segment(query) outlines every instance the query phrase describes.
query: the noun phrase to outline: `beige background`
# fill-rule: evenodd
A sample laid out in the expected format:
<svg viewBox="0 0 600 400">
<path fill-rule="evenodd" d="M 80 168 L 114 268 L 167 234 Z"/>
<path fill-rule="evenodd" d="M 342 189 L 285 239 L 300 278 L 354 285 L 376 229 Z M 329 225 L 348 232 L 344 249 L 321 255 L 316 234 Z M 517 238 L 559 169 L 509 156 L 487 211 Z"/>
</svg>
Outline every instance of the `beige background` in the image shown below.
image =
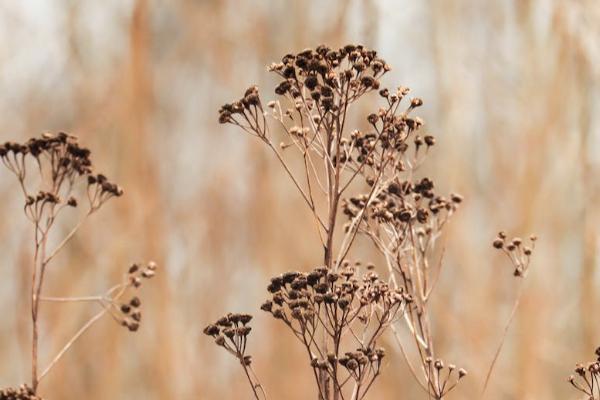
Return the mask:
<svg viewBox="0 0 600 400">
<path fill-rule="evenodd" d="M 288 52 L 324 43 L 336 46 L 358 41 L 375 48 L 394 68 L 383 81 L 387 86 L 407 85 L 426 102 L 420 113 L 439 141 L 425 169 L 443 191 L 457 190 L 467 199 L 445 235 L 446 265 L 434 304 L 436 337 L 442 354 L 471 371 L 467 381 L 448 399 L 475 399 L 509 310 L 515 290 L 509 268 L 489 244 L 498 228 L 524 235 L 536 231 L 540 239 L 523 301 L 488 393 L 487 399 L 577 399 L 566 380 L 575 362 L 589 359 L 600 340 L 599 304 L 600 142 L 600 8 L 596 0 L 576 0 L 296 1 L 154 1 L 138 0 L 5 2 L 0 0 L 0 141 L 22 139 L 49 130 L 76 133 L 93 149 L 97 166 L 123 185 L 127 194 L 98 213 L 56 262 L 45 292 L 55 295 L 100 294 L 130 261 L 154 257 L 164 268 L 155 282 L 144 289 L 144 320 L 141 330 L 133 336 L 106 318 L 89 333 L 40 386 L 48 399 L 244 399 L 250 397 L 238 366 L 200 333 L 204 325 L 228 310 L 255 312 L 265 297 L 264 284 L 272 274 L 289 269 L 307 269 L 320 261 L 320 251 L 306 210 L 270 154 L 242 133 L 216 123 L 218 106 L 241 95 L 248 85 L 256 82 L 267 95 L 277 82 L 264 67 Z M 6 170 L 0 172 L 0 386 L 19 384 L 28 378 L 28 266 L 31 255 L 31 231 L 20 211 L 22 202 L 15 182 Z M 256 368 L 273 399 L 312 399 L 311 376 L 301 352 L 282 327 L 258 311 L 251 343 Z M 42 358 L 47 360 L 94 309 L 82 305 L 46 306 Z M 423 399 L 399 355 L 390 350 L 389 366 L 370 398 Z"/>
</svg>

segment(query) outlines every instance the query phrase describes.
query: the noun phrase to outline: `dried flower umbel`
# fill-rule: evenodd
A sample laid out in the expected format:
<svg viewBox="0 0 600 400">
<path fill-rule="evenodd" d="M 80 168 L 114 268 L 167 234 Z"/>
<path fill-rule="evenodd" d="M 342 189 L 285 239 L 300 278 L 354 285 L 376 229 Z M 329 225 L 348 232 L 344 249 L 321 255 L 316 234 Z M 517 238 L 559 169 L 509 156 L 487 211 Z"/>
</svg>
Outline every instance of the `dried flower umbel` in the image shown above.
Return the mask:
<svg viewBox="0 0 600 400">
<path fill-rule="evenodd" d="M 225 105 L 219 110 L 219 122 L 233 124 L 259 140 L 272 151 L 310 210 L 323 250 L 322 266 L 308 272 L 289 272 L 273 278 L 268 289 L 272 296 L 261 308 L 286 325 L 307 350 L 320 400 L 364 399 L 381 369 L 382 349 L 376 346 L 378 340 L 387 330 L 392 330 L 414 376 L 429 398 L 439 400 L 446 396 L 466 374 L 465 370 L 444 362 L 435 351 L 428 306 L 442 267 L 441 259 L 434 259 L 436 244 L 444 228 L 463 200 L 459 194 L 439 195 L 431 178 L 419 176 L 419 169 L 437 140 L 427 132 L 421 119 L 412 113 L 424 104 L 420 98 L 407 98 L 410 92 L 407 87 L 383 88 L 379 79 L 391 68 L 376 52 L 359 45 L 348 45 L 338 49 L 321 46 L 285 56 L 267 68 L 281 79 L 274 92 L 280 99 L 264 103 L 256 86 L 249 87 L 241 99 Z M 371 242 L 385 260 L 384 278 L 380 278 L 372 264 L 367 265 L 367 275 L 358 275 L 359 266 L 349 261 L 359 235 Z M 356 101 L 369 94 L 379 97 L 381 106 L 364 116 L 362 129 L 348 128 L 349 114 Z M 397 330 L 406 325 L 417 349 L 419 368 L 414 367 L 406 352 Z M 286 154 L 294 151 L 301 161 L 299 172 L 287 159 Z M 529 256 L 519 266 L 519 274 L 525 274 Z"/>
<path fill-rule="evenodd" d="M 411 302 L 411 298 L 405 294 L 402 288 L 393 289 L 373 271 L 368 271 L 360 277 L 358 267 L 348 265 L 335 272 L 321 266 L 307 273 L 291 271 L 272 278 L 268 291 L 273 295 L 260 308 L 283 322 L 306 349 L 318 389 L 320 398 L 328 398 L 336 391 L 340 396 L 345 392 L 353 398 L 363 398 L 381 371 L 385 350 L 378 346 L 378 340 L 390 325 L 400 318 Z M 325 334 L 325 341 L 320 337 Z"/>
<path fill-rule="evenodd" d="M 248 314 L 237 314 L 230 313 L 220 318 L 213 324 L 208 325 L 204 330 L 205 334 L 215 339 L 215 344 L 223 348 L 239 360 L 254 394 L 255 398 L 260 399 L 267 399 L 266 393 L 252 368 L 252 360 L 251 356 L 246 354 L 247 344 L 247 339 L 251 331 L 249 324 L 253 317 Z"/>
<path fill-rule="evenodd" d="M 568 381 L 578 391 L 586 395 L 586 400 L 596 400 L 600 399 L 600 347 L 598 347 L 595 352 L 596 360 L 583 364 L 577 364 L 574 370 L 574 375 L 569 376 Z"/>
<path fill-rule="evenodd" d="M 34 229 L 34 253 L 32 265 L 31 291 L 32 343 L 32 369 L 31 386 L 24 386 L 17 390 L 8 389 L 1 392 L 5 399 L 35 398 L 39 383 L 50 371 L 80 336 L 105 314 L 109 314 L 120 324 L 132 331 L 137 331 L 141 318 L 141 301 L 134 296 L 126 304 L 121 302 L 130 290 L 138 288 L 144 280 L 155 276 L 156 264 L 151 262 L 144 266 L 134 264 L 124 276 L 121 281 L 101 295 L 80 297 L 50 297 L 43 294 L 44 279 L 50 263 L 74 236 L 85 220 L 112 198 L 123 196 L 123 190 L 104 176 L 93 172 L 90 150 L 80 145 L 76 137 L 62 133 L 55 135 L 47 133 L 38 138 L 33 138 L 24 143 L 8 142 L 0 146 L 0 157 L 5 167 L 16 176 L 24 197 L 24 212 Z M 90 302 L 100 304 L 101 310 L 84 324 L 40 373 L 38 355 L 39 325 L 41 303 L 54 303 L 71 302 Z M 66 214 L 68 209 L 81 209 L 80 218 L 70 232 L 53 247 L 52 229 L 61 215 Z"/>
</svg>

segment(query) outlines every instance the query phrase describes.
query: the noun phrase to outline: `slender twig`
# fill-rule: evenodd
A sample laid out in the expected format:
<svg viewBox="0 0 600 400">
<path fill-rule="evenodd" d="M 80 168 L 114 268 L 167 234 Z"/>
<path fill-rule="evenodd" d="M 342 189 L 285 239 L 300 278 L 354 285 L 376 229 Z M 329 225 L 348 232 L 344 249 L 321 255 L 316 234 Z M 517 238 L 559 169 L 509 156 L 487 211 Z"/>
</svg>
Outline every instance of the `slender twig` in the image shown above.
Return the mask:
<svg viewBox="0 0 600 400">
<path fill-rule="evenodd" d="M 487 373 L 486 376 L 481 394 L 481 398 L 483 398 L 485 394 L 489 382 L 496 363 L 502 350 L 504 344 L 511 324 L 514 317 L 519 306 L 523 291 L 523 281 L 521 281 L 519 285 L 518 292 L 510 314 L 503 331 L 500 342 L 497 348 Z"/>
</svg>

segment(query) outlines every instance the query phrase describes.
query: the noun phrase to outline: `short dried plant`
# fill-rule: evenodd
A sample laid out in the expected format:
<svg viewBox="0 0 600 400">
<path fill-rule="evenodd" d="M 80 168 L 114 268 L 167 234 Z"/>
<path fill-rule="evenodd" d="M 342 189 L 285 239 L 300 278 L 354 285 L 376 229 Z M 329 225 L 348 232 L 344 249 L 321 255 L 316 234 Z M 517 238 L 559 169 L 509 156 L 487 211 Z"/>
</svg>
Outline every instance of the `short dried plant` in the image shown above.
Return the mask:
<svg viewBox="0 0 600 400">
<path fill-rule="evenodd" d="M 156 272 L 156 265 L 153 261 L 144 265 L 136 263 L 128 267 L 121 281 L 99 295 L 76 297 L 59 297 L 47 296 L 44 292 L 44 282 L 48 273 L 52 273 L 53 261 L 75 235 L 84 222 L 104 206 L 110 199 L 123 196 L 123 189 L 111 182 L 102 174 L 94 173 L 90 150 L 80 145 L 76 137 L 64 133 L 54 134 L 45 133 L 40 137 L 31 139 L 24 143 L 8 142 L 0 146 L 0 157 L 4 165 L 17 179 L 24 201 L 23 210 L 32 227 L 33 253 L 31 264 L 31 290 L 28 296 L 31 303 L 31 381 L 17 388 L 0 389 L 0 400 L 25 399 L 39 399 L 38 389 L 40 383 L 80 337 L 97 321 L 107 314 L 119 324 L 133 332 L 138 330 L 141 319 L 141 301 L 132 291 L 140 287 L 144 281 L 153 277 Z M 51 303 L 64 303 L 68 302 L 93 303 L 100 307 L 100 311 L 84 323 L 46 365 L 41 369 L 39 345 L 41 336 L 42 310 Z M 66 235 L 60 237 L 60 229 L 56 229 L 58 219 L 72 213 L 71 222 L 74 216 L 77 221 Z"/>
<path fill-rule="evenodd" d="M 413 114 L 424 102 L 418 98 L 408 98 L 410 90 L 404 86 L 393 90 L 381 86 L 380 80 L 391 67 L 373 51 L 360 45 L 348 45 L 338 49 L 322 46 L 287 55 L 267 69 L 282 79 L 274 90 L 280 99 L 264 103 L 256 86 L 249 87 L 241 99 L 221 107 L 218 121 L 237 126 L 264 145 L 273 153 L 301 196 L 311 215 L 322 247 L 323 258 L 313 270 L 286 272 L 272 278 L 268 286 L 269 298 L 260 308 L 283 324 L 306 350 L 307 364 L 314 377 L 316 397 L 320 400 L 360 400 L 365 398 L 381 373 L 386 352 L 381 345 L 384 334 L 394 337 L 415 380 L 427 398 L 439 400 L 454 390 L 467 373 L 462 367 L 447 362 L 436 352 L 429 305 L 442 269 L 441 255 L 436 250 L 438 239 L 464 199 L 459 194 L 439 195 L 431 178 L 420 176 L 418 170 L 437 141 L 425 130 L 423 121 Z M 206 327 L 205 333 L 240 360 L 256 399 L 268 398 L 266 392 L 251 368 L 252 360 L 246 347 L 251 315 L 229 313 Z M 527 247 L 518 237 L 508 243 L 502 232 L 493 244 L 509 256 L 518 278 L 525 278 L 533 246 Z M 377 94 L 381 105 L 366 117 L 363 129 L 349 129 L 350 114 L 358 101 Z M 380 255 L 380 265 L 358 262 L 356 237 L 364 237 Z M 407 329 L 417 357 L 410 357 L 400 329 Z M 500 350 L 500 346 L 488 374 L 486 385 Z"/>
<path fill-rule="evenodd" d="M 577 364 L 574 371 L 574 375 L 569 376 L 568 382 L 578 391 L 583 394 L 586 400 L 600 400 L 600 346 L 595 351 L 596 360 L 582 364 Z"/>
</svg>

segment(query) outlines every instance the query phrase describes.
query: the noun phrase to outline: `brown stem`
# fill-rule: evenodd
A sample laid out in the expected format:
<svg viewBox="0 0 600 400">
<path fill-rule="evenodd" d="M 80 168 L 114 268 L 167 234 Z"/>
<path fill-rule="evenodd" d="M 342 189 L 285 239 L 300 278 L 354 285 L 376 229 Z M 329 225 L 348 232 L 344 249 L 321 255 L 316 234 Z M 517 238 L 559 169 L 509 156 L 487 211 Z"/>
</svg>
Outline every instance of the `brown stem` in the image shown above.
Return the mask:
<svg viewBox="0 0 600 400">
<path fill-rule="evenodd" d="M 504 328 L 503 334 L 500 342 L 493 359 L 488 370 L 484 384 L 481 394 L 481 398 L 485 397 L 484 396 L 495 365 L 498 359 L 506 339 L 507 334 L 513 319 L 519 306 L 522 295 L 523 289 L 523 281 L 521 281 L 515 301 L 510 315 Z"/>
<path fill-rule="evenodd" d="M 242 356 L 240 360 L 242 366 L 249 383 L 251 385 L 254 396 L 257 400 L 261 400 L 256 389 L 256 386 L 253 381 L 249 373 L 248 368 L 244 361 Z"/>
</svg>

